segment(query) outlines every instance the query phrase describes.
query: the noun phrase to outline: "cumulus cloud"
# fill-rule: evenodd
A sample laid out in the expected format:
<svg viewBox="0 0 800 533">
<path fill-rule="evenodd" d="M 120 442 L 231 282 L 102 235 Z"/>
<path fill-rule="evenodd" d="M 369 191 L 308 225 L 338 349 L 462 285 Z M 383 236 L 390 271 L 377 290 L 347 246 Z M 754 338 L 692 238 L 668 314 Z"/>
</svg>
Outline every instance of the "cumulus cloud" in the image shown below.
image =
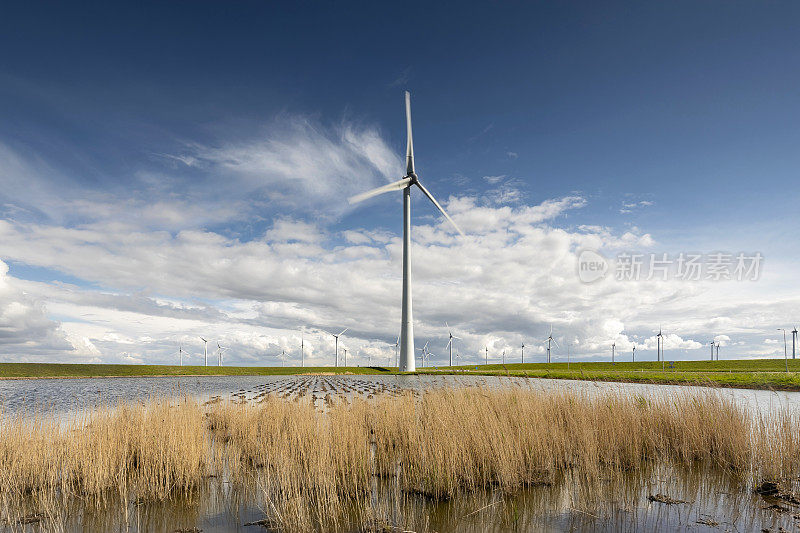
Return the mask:
<svg viewBox="0 0 800 533">
<path fill-rule="evenodd" d="M 4 262 L 0 279 L 0 353 L 12 358 L 67 356 L 77 361 L 176 362 L 179 347 L 189 350 L 191 362 L 197 363 L 202 354 L 201 334 L 230 349 L 224 355 L 230 364 L 279 364 L 282 350 L 297 364 L 302 338 L 308 364 L 333 364 L 334 341 L 330 333 L 349 327 L 340 344 L 358 364 L 391 359 L 399 323 L 401 239 L 395 228 L 338 224 L 345 205 L 340 199 L 400 175 L 403 167 L 376 129 L 345 124 L 328 129 L 307 118 L 294 118 L 268 127 L 256 138 L 208 145 L 186 145 L 184 152 L 160 160 L 186 168 L 194 182 L 193 192 L 178 193 L 189 178 L 151 171 L 135 175 L 131 194 L 78 190 L 57 200 L 64 187 L 40 194 L 7 187 L 3 205 L 11 205 L 0 218 L 0 258 L 49 271 L 57 281 L 26 281 L 12 276 Z M 654 326 L 664 324 L 666 350 L 675 355 L 699 357 L 710 336 L 740 346 L 744 356 L 778 353 L 763 343 L 760 329 L 796 307 L 797 297 L 766 305 L 762 291 L 730 290 L 731 285 L 664 281 L 625 283 L 609 277 L 593 284 L 582 283 L 576 273 L 576 253 L 587 248 L 611 255 L 618 250 L 644 250 L 657 245 L 655 238 L 639 228 L 569 223 L 589 202 L 581 195 L 568 195 L 531 202 L 507 181 L 497 180 L 496 194 L 451 196 L 442 203 L 468 235 L 461 237 L 439 216 L 414 220 L 413 245 L 416 342 L 430 341 L 435 363 L 445 361 L 446 320 L 462 338 L 455 347 L 466 363 L 499 358 L 505 349 L 508 360 L 515 360 L 524 341 L 528 360 L 541 360 L 550 325 L 561 348 L 554 349 L 554 358 L 565 357 L 567 343 L 579 358 L 609 358 L 613 342 L 619 355 L 637 345 L 637 358 L 655 358 Z M 28 175 L 34 184 L 50 184 L 46 164 L 5 151 L 3 182 Z M 29 214 L 51 204 L 55 210 L 52 216 Z"/>
<path fill-rule="evenodd" d="M 0 261 L 0 356 L 14 356 L 14 360 L 27 360 L 32 356 L 73 350 L 73 345 L 67 341 L 57 322 L 48 318 L 43 303 L 24 293 L 16 284 L 14 279 L 8 274 L 9 268 L 5 262 Z"/>
</svg>

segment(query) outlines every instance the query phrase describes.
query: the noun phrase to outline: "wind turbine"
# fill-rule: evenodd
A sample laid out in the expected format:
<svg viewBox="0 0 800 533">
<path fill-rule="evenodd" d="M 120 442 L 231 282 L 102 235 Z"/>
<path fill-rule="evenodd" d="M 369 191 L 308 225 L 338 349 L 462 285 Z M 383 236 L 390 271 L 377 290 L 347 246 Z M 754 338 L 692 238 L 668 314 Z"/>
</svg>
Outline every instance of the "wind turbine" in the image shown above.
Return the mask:
<svg viewBox="0 0 800 533">
<path fill-rule="evenodd" d="M 796 325 L 794 327 L 791 333 L 792 333 L 792 358 L 795 359 L 796 357 L 796 344 L 798 332 Z"/>
<path fill-rule="evenodd" d="M 343 366 L 347 367 L 347 349 L 345 348 L 343 348 L 344 364 Z"/>
<path fill-rule="evenodd" d="M 449 325 L 445 322 L 446 327 L 448 328 L 449 340 L 445 348 L 449 350 L 449 366 L 453 367 L 453 361 L 452 357 L 453 357 L 452 351 L 453 345 L 453 339 L 461 339 L 458 337 L 453 335 L 450 330 Z"/>
<path fill-rule="evenodd" d="M 219 343 L 217 341 L 217 347 L 218 347 L 217 351 L 218 357 L 218 366 L 221 366 L 222 362 L 222 356 L 223 354 L 228 348 L 221 347 Z"/>
<path fill-rule="evenodd" d="M 429 353 L 427 349 L 429 342 L 426 341 L 425 345 L 420 349 L 421 353 L 421 359 L 423 368 L 424 367 L 426 366 L 426 362 L 431 354 Z"/>
<path fill-rule="evenodd" d="M 188 351 L 182 350 L 182 344 L 179 344 L 179 349 L 177 353 L 179 354 L 180 362 L 180 366 L 183 366 L 183 356 L 185 353 L 188 357 L 190 355 Z"/>
<path fill-rule="evenodd" d="M 635 357 L 636 345 L 634 344 L 632 348 L 632 362 L 635 362 Z"/>
<path fill-rule="evenodd" d="M 207 360 L 207 345 L 208 341 L 202 337 L 199 338 L 204 342 L 204 366 L 207 366 L 208 361 Z"/>
<path fill-rule="evenodd" d="M 331 334 L 334 336 L 335 340 L 335 356 L 336 360 L 335 362 L 335 366 L 338 367 L 338 344 L 339 336 L 340 336 L 346 332 L 349 328 L 346 328 L 343 330 L 338 334 Z"/>
<path fill-rule="evenodd" d="M 502 355 L 502 365 L 505 365 L 505 350 L 503 350 Z"/>
<path fill-rule="evenodd" d="M 616 363 L 615 362 L 615 343 L 616 342 L 612 343 L 612 364 Z"/>
<path fill-rule="evenodd" d="M 551 343 L 555 344 L 557 348 L 558 347 L 560 346 L 558 344 L 552 336 L 552 324 L 550 327 L 550 332 L 548 338 L 546 339 L 548 343 L 547 350 L 547 363 L 551 363 Z"/>
<path fill-rule="evenodd" d="M 304 367 L 304 331 L 301 331 L 301 367 Z"/>
<path fill-rule="evenodd" d="M 395 346 L 395 365 L 396 367 L 397 365 L 399 370 L 398 352 L 400 337 L 399 333 L 398 335 Z"/>
<path fill-rule="evenodd" d="M 783 331 L 784 343 L 784 351 L 786 367 L 786 371 L 788 374 L 788 364 L 787 347 L 786 336 L 786 332 L 785 328 L 777 328 L 777 330 Z"/>
<path fill-rule="evenodd" d="M 713 340 L 709 343 L 711 347 L 711 359 L 713 362 L 714 358 L 714 353 L 715 341 Z"/>
<path fill-rule="evenodd" d="M 488 346 L 486 346 L 485 349 L 485 364 L 488 365 Z"/>
<path fill-rule="evenodd" d="M 661 361 L 662 353 L 662 337 L 663 337 L 661 328 L 661 326 L 657 335 L 657 361 Z"/>
<path fill-rule="evenodd" d="M 524 364 L 524 347 L 525 349 L 524 341 L 521 345 L 521 363 Z"/>
<path fill-rule="evenodd" d="M 718 362 L 719 358 L 719 353 L 720 343 L 719 340 L 716 344 L 716 359 Z"/>
<path fill-rule="evenodd" d="M 400 350 L 400 360 L 399 371 L 415 372 L 415 355 L 413 335 L 410 246 L 411 242 L 411 189 L 415 184 L 422 192 L 457 230 L 460 235 L 464 234 L 437 201 L 420 182 L 415 170 L 414 161 L 410 97 L 410 93 L 406 90 L 405 95 L 406 125 L 407 129 L 406 174 L 404 178 L 391 184 L 385 185 L 350 198 L 350 203 L 356 203 L 384 193 L 403 190 L 403 211 L 404 215 L 403 234 L 403 254 L 402 267 L 403 275 Z"/>
</svg>

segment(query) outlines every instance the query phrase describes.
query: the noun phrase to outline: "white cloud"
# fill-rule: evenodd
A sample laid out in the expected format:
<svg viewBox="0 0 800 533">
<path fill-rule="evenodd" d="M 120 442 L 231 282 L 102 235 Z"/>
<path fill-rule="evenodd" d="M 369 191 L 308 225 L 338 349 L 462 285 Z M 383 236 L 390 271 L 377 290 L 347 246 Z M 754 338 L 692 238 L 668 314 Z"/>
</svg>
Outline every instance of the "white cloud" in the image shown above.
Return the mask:
<svg viewBox="0 0 800 533">
<path fill-rule="evenodd" d="M 305 327 L 308 364 L 332 364 L 334 343 L 329 331 L 351 328 L 341 341 L 360 363 L 392 355 L 399 322 L 401 239 L 397 228 L 339 227 L 337 214 L 348 208 L 342 198 L 398 176 L 399 160 L 374 129 L 345 125 L 328 130 L 306 118 L 268 127 L 259 138 L 212 147 L 189 145 L 178 163 L 189 168 L 196 183 L 187 193 L 175 194 L 187 181 L 167 175 L 137 174 L 131 197 L 110 192 L 60 189 L 45 175 L 53 169 L 4 150 L 3 184 L 22 176 L 34 183 L 30 194 L 20 187 L 3 189 L 15 215 L 0 216 L 0 258 L 74 277 L 75 283 L 22 281 L 8 273 L 4 262 L 0 282 L 0 353 L 7 358 L 71 358 L 76 361 L 176 362 L 179 343 L 189 348 L 196 363 L 202 348 L 197 337 L 204 335 L 230 348 L 225 357 L 229 363 L 277 363 L 280 350 L 287 350 L 295 364 L 299 360 L 300 328 Z M 530 203 L 510 187 L 496 197 L 452 196 L 443 203 L 468 236 L 460 237 L 439 216 L 415 219 L 413 247 L 416 342 L 430 341 L 439 363 L 444 360 L 445 320 L 463 337 L 456 349 L 471 361 L 482 360 L 485 346 L 496 356 L 516 357 L 524 340 L 532 360 L 541 360 L 550 324 L 561 347 L 570 342 L 578 357 L 608 358 L 614 341 L 619 355 L 638 345 L 637 358 L 655 358 L 654 325 L 664 324 L 667 356 L 706 357 L 701 349 L 712 336 L 747 355 L 776 355 L 776 349 L 764 347 L 763 334 L 795 309 L 800 300 L 767 272 L 758 285 L 672 282 L 619 283 L 611 277 L 591 285 L 580 283 L 575 270 L 577 250 L 644 250 L 657 244 L 651 234 L 633 226 L 624 230 L 593 224 L 570 226 L 572 213 L 588 205 L 585 197 L 573 195 Z M 390 199 L 374 199 L 376 208 L 400 209 Z M 32 216 L 41 207 L 54 208 L 52 217 Z M 216 228 L 223 220 L 248 225 L 244 231 L 230 225 Z M 562 347 L 553 356 L 566 356 Z"/>
</svg>

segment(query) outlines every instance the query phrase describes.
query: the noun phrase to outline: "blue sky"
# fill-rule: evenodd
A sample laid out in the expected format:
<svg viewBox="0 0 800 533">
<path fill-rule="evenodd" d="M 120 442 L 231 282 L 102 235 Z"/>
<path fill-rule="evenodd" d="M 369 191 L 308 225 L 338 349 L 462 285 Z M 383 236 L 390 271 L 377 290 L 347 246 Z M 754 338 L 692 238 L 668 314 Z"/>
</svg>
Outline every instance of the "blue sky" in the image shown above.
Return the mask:
<svg viewBox="0 0 800 533">
<path fill-rule="evenodd" d="M 353 320 L 353 349 L 382 355 L 395 336 L 391 303 L 397 288 L 392 251 L 400 224 L 398 199 L 379 199 L 357 208 L 346 206 L 345 196 L 402 176 L 403 124 L 402 91 L 412 90 L 417 171 L 431 191 L 466 220 L 470 211 L 499 224 L 495 229 L 474 225 L 473 243 L 452 240 L 430 204 L 414 200 L 415 219 L 420 225 L 419 290 L 442 300 L 455 297 L 441 287 L 454 260 L 464 261 L 464 273 L 451 275 L 461 294 L 449 320 L 467 333 L 464 350 L 517 345 L 523 338 L 540 337 L 553 321 L 587 358 L 599 357 L 617 334 L 647 344 L 653 320 L 671 323 L 677 356 L 700 357 L 693 343 L 721 334 L 744 355 L 774 355 L 774 322 L 788 321 L 798 295 L 792 284 L 797 254 L 789 243 L 797 225 L 800 61 L 797 44 L 799 6 L 791 3 L 486 3 L 446 5 L 194 3 L 70 5 L 32 3 L 5 8 L 0 26 L 0 142 L 0 258 L 6 265 L 6 337 L 0 336 L 0 354 L 13 358 L 165 362 L 174 345 L 209 330 L 232 346 L 230 358 L 251 364 L 293 342 L 299 326 L 317 331 L 320 354 L 328 348 L 322 332 Z M 587 233 L 598 248 L 612 254 L 622 244 L 648 252 L 761 251 L 767 260 L 763 279 L 749 285 L 637 286 L 638 297 L 594 310 L 592 303 L 615 290 L 570 286 L 563 271 Z M 482 301 L 520 293 L 516 278 L 530 284 L 519 311 L 481 319 Z M 446 312 L 418 297 L 420 335 L 440 339 Z M 273 274 L 255 285 L 232 284 L 224 262 Z M 386 320 L 372 320 L 370 296 L 358 286 L 362 278 L 374 279 Z M 476 242 L 510 255 L 499 264 L 469 254 Z M 508 263 L 519 268 L 492 282 L 471 277 L 469 266 L 484 272 L 503 270 Z M 686 317 L 685 307 L 701 294 L 719 306 Z M 353 273 L 353 283 L 326 295 L 329 279 L 343 279 L 337 268 Z M 753 323 L 753 303 L 781 302 Z M 529 227 L 504 244 L 502 240 L 522 218 Z M 150 329 L 126 330 L 132 320 L 151 321 Z M 541 219 L 525 210 L 558 205 Z M 168 271 L 187 254 L 197 254 L 181 269 Z M 258 244 L 268 246 L 272 259 L 259 256 Z M 297 283 L 294 292 L 270 280 Z M 530 255 L 513 255 L 511 241 Z M 541 303 L 552 292 L 558 293 L 552 304 Z"/>
</svg>

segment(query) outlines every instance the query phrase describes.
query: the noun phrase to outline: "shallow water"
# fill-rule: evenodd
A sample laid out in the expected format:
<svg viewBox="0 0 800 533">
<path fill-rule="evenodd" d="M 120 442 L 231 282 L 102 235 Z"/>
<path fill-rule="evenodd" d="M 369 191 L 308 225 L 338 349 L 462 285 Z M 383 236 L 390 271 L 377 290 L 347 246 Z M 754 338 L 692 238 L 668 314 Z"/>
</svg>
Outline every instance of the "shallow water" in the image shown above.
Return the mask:
<svg viewBox="0 0 800 533">
<path fill-rule="evenodd" d="M 433 501 L 422 496 L 398 492 L 391 482 L 377 478 L 366 508 L 374 511 L 374 525 L 402 527 L 396 530 L 452 532 L 469 531 L 758 531 L 796 531 L 800 526 L 800 506 L 768 500 L 754 494 L 748 484 L 711 468 L 686 470 L 668 465 L 652 465 L 646 469 L 593 481 L 589 488 L 584 480 L 565 478 L 551 485 L 527 487 L 514 492 L 486 491 L 466 494 L 448 501 Z M 447 386 L 520 387 L 541 390 L 570 390 L 589 394 L 611 392 L 634 395 L 671 395 L 703 389 L 694 387 L 477 376 L 375 376 L 244 376 L 13 380 L 0 380 L 0 397 L 6 414 L 46 413 L 67 418 L 93 405 L 143 401 L 149 398 L 192 396 L 210 401 L 221 400 L 257 402 L 269 396 L 287 400 L 302 399 L 324 409 L 327 397 L 373 397 Z M 232 531 L 267 531 L 263 526 L 245 524 L 266 518 L 265 482 L 255 477 L 249 486 L 239 486 L 224 479 L 211 479 L 190 497 L 177 497 L 165 502 L 137 504 L 134 497 L 125 497 L 100 511 L 79 502 L 66 510 L 58 528 L 68 531 L 191 531 L 193 527 L 206 533 Z M 800 408 L 800 393 L 726 389 L 706 389 L 734 399 L 758 415 L 780 407 Z M 661 493 L 684 502 L 671 504 L 651 501 L 647 497 Z M 49 524 L 27 525 L 25 531 L 49 530 Z M 18 527 L 0 524 L 0 530 L 22 530 Z M 35 515 L 38 509 L 30 508 L 21 514 Z M 777 502 L 784 510 L 768 509 Z M 364 515 L 352 523 L 364 523 Z"/>
<path fill-rule="evenodd" d="M 179 397 L 187 395 L 207 399 L 214 397 L 253 399 L 265 391 L 283 396 L 287 393 L 291 395 L 304 388 L 310 393 L 321 394 L 368 395 L 408 389 L 417 391 L 444 386 L 522 387 L 540 390 L 566 390 L 592 393 L 613 391 L 618 393 L 639 395 L 660 394 L 668 395 L 689 391 L 712 390 L 732 398 L 756 412 L 762 412 L 781 407 L 800 408 L 800 392 L 779 392 L 743 389 L 731 389 L 626 383 L 611 383 L 587 381 L 462 375 L 400 375 L 339 375 L 335 376 L 226 376 L 102 378 L 67 379 L 0 380 L 0 404 L 6 416 L 21 413 L 46 413 L 62 415 L 99 405 L 114 405 L 119 403 L 141 401 L 151 398 Z"/>
</svg>

